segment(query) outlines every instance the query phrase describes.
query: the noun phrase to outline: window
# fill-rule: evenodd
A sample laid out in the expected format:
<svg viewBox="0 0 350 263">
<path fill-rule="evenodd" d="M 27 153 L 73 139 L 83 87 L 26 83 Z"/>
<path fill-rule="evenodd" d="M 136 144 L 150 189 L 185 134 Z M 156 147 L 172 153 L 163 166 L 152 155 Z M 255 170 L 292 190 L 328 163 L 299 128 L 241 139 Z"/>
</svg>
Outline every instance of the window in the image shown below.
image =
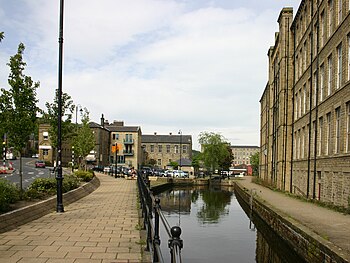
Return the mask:
<svg viewBox="0 0 350 263">
<path fill-rule="evenodd" d="M 47 156 L 49 151 L 48 149 L 43 149 L 42 152 L 43 156 Z"/>
<path fill-rule="evenodd" d="M 302 99 L 301 90 L 299 90 L 299 109 L 298 116 L 301 117 L 302 109 Z"/>
<path fill-rule="evenodd" d="M 350 35 L 348 35 L 348 80 L 350 80 Z"/>
<path fill-rule="evenodd" d="M 310 150 L 311 156 L 314 156 L 314 148 L 317 143 L 316 140 L 316 121 L 313 121 L 312 126 L 312 137 L 311 141 L 312 140 L 310 144 L 310 147 L 312 147 Z"/>
<path fill-rule="evenodd" d="M 162 145 L 158 145 L 158 152 L 161 153 L 162 153 Z"/>
<path fill-rule="evenodd" d="M 297 156 L 297 134 L 295 131 L 294 136 L 293 144 L 294 148 L 294 153 L 295 153 L 293 157 L 295 160 Z"/>
<path fill-rule="evenodd" d="M 301 149 L 300 147 L 301 153 L 301 158 L 304 158 L 305 148 L 305 127 L 302 128 L 302 132 L 301 137 L 302 135 L 301 142 Z"/>
<path fill-rule="evenodd" d="M 319 88 L 320 94 L 320 101 L 323 101 L 323 97 L 324 83 L 324 65 L 323 63 L 320 67 L 320 90 Z"/>
<path fill-rule="evenodd" d="M 319 140 L 318 147 L 318 156 L 322 155 L 322 148 L 323 132 L 323 117 L 320 117 L 319 120 L 319 125 L 318 140 Z"/>
<path fill-rule="evenodd" d="M 320 20 L 321 20 L 320 24 L 321 24 L 320 30 L 321 32 L 320 31 L 321 36 L 320 41 L 320 46 L 322 47 L 324 45 L 325 41 L 325 19 L 324 12 L 323 10 L 320 16 Z"/>
<path fill-rule="evenodd" d="M 304 84 L 303 89 L 303 114 L 307 113 L 306 112 L 306 84 Z"/>
<path fill-rule="evenodd" d="M 115 133 L 113 133 L 112 136 L 112 140 L 119 140 L 119 134 Z"/>
<path fill-rule="evenodd" d="M 313 106 L 316 106 L 317 100 L 317 74 L 315 71 L 314 76 L 314 78 L 315 82 L 314 80 L 313 91 Z"/>
<path fill-rule="evenodd" d="M 338 0 L 338 24 L 340 24 L 342 20 L 342 8 L 343 2 L 342 0 Z"/>
<path fill-rule="evenodd" d="M 346 134 L 347 132 L 346 137 L 346 152 L 350 152 L 350 102 L 348 102 L 347 105 L 347 117 L 346 115 L 347 121 L 347 129 Z"/>
<path fill-rule="evenodd" d="M 329 56 L 328 59 L 328 80 L 327 95 L 328 97 L 331 93 L 332 87 L 333 69 L 333 65 L 332 56 Z"/>
<path fill-rule="evenodd" d="M 340 151 L 340 107 L 339 107 L 335 109 L 336 120 L 335 127 L 335 153 L 339 153 Z"/>
<path fill-rule="evenodd" d="M 296 92 L 295 99 L 295 121 L 298 117 L 298 95 Z"/>
<path fill-rule="evenodd" d="M 182 147 L 183 147 L 182 151 L 183 153 L 187 153 L 187 145 L 183 145 Z"/>
<path fill-rule="evenodd" d="M 169 153 L 170 153 L 170 145 L 166 145 L 166 152 Z"/>
<path fill-rule="evenodd" d="M 158 159 L 157 161 L 157 165 L 160 166 L 161 166 L 161 159 Z"/>
<path fill-rule="evenodd" d="M 177 145 L 174 146 L 174 151 L 176 154 L 179 153 L 179 146 Z"/>
<path fill-rule="evenodd" d="M 43 132 L 43 138 L 44 140 L 48 140 L 48 132 Z"/>
<path fill-rule="evenodd" d="M 301 144 L 300 135 L 300 130 L 298 130 L 298 138 L 297 153 L 297 159 L 301 158 L 300 157 Z"/>
<path fill-rule="evenodd" d="M 297 78 L 299 77 L 299 69 L 298 71 L 299 67 L 299 63 L 298 54 L 296 57 L 295 71 L 297 72 L 295 72 L 296 80 L 297 82 Z"/>
<path fill-rule="evenodd" d="M 152 152 L 153 154 L 154 150 L 154 145 L 150 145 L 150 152 Z"/>
<path fill-rule="evenodd" d="M 334 4 L 333 0 L 329 0 L 328 3 L 329 16 L 328 17 L 328 37 L 330 37 L 333 32 L 333 26 L 334 10 Z"/>
<path fill-rule="evenodd" d="M 326 148 L 325 151 L 328 156 L 330 153 L 330 149 L 331 133 L 331 113 L 328 113 L 326 116 L 327 120 L 326 137 L 326 146 L 325 144 Z"/>
<path fill-rule="evenodd" d="M 337 56 L 338 60 L 337 67 L 337 77 L 336 75 L 337 79 L 336 87 L 338 90 L 341 86 L 342 80 L 342 44 L 340 44 L 337 48 Z"/>
<path fill-rule="evenodd" d="M 132 142 L 133 141 L 132 136 L 132 134 L 126 134 L 125 139 L 126 142 Z"/>
</svg>

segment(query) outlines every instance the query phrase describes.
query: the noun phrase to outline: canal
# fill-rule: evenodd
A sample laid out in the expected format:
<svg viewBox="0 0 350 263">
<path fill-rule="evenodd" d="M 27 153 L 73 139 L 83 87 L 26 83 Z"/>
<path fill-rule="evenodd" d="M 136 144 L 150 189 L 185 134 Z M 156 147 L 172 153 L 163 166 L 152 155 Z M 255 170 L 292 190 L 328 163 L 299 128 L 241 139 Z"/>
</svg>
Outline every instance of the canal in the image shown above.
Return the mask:
<svg viewBox="0 0 350 263">
<path fill-rule="evenodd" d="M 175 188 L 161 193 L 157 195 L 161 201 L 161 208 L 171 227 L 172 226 L 180 226 L 182 230 L 182 238 L 184 245 L 182 252 L 182 258 L 184 263 L 215 262 L 217 263 L 226 262 L 248 263 L 255 262 L 277 263 L 282 262 L 305 262 L 298 255 L 261 220 L 253 214 L 251 214 L 248 207 L 234 194 L 233 187 L 229 188 L 213 187 L 185 187 L 181 188 Z M 170 262 L 168 244 L 167 245 L 168 238 L 164 229 L 160 229 L 161 245 L 165 262 Z"/>
</svg>

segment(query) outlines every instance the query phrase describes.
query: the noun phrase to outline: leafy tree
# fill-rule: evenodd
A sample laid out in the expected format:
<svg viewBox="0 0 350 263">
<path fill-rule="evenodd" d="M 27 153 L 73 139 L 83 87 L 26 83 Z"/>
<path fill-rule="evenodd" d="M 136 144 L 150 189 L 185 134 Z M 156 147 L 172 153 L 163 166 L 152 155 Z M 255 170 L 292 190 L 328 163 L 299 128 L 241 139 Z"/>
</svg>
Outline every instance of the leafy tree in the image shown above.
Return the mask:
<svg viewBox="0 0 350 263">
<path fill-rule="evenodd" d="M 1 89 L 0 107 L 1 109 L 1 125 L 6 133 L 8 141 L 8 146 L 14 147 L 15 151 L 19 153 L 20 161 L 20 166 L 19 171 L 21 179 L 20 180 L 20 187 L 22 191 L 22 154 L 30 135 L 32 134 L 35 128 L 36 119 L 36 115 L 39 109 L 36 105 L 38 101 L 36 97 L 36 90 L 39 86 L 39 82 L 33 82 L 31 78 L 23 73 L 26 64 L 23 60 L 23 54 L 25 47 L 23 43 L 19 43 L 17 54 L 10 57 L 10 61 L 7 65 L 10 67 L 10 71 L 8 82 L 11 88 L 9 90 Z"/>
<path fill-rule="evenodd" d="M 0 32 L 0 41 L 1 43 L 4 38 L 4 32 Z"/>
<path fill-rule="evenodd" d="M 84 165 L 86 168 L 85 158 L 89 153 L 90 151 L 94 149 L 95 143 L 94 135 L 92 131 L 89 126 L 89 113 L 86 108 L 85 110 L 85 114 L 84 112 L 82 118 L 82 123 L 80 127 L 77 130 L 76 136 L 74 136 L 74 140 L 73 144 L 75 153 L 83 158 Z"/>
<path fill-rule="evenodd" d="M 252 167 L 253 173 L 253 175 L 259 175 L 259 152 L 257 152 L 251 156 L 250 157 L 250 162 Z"/>
<path fill-rule="evenodd" d="M 221 162 L 229 157 L 230 153 L 227 146 L 228 144 L 226 140 L 222 135 L 211 132 L 200 132 L 198 141 L 201 145 L 203 150 L 201 156 L 201 158 L 208 170 L 211 170 L 212 172 L 219 167 Z"/>
<path fill-rule="evenodd" d="M 178 163 L 174 161 L 173 161 L 168 164 L 172 167 L 174 168 L 172 169 L 177 169 L 179 167 L 179 163 Z"/>
<path fill-rule="evenodd" d="M 232 151 L 232 150 L 229 144 L 226 144 L 226 148 L 227 148 L 228 155 L 224 158 L 220 160 L 219 161 L 219 167 L 223 169 L 224 170 L 229 170 L 229 169 L 231 166 L 232 162 L 234 158 Z"/>
<path fill-rule="evenodd" d="M 61 97 L 62 107 L 62 117 L 63 115 L 62 122 L 61 131 L 62 141 L 70 140 L 74 135 L 74 126 L 72 123 L 72 118 L 75 106 L 72 101 L 71 96 L 63 92 Z M 58 115 L 58 89 L 56 89 L 54 101 L 51 103 L 47 102 L 46 104 L 47 112 L 44 112 L 43 117 L 44 121 L 50 125 L 49 135 L 53 147 L 57 149 L 58 141 L 57 135 L 58 131 L 58 123 L 57 119 Z"/>
</svg>

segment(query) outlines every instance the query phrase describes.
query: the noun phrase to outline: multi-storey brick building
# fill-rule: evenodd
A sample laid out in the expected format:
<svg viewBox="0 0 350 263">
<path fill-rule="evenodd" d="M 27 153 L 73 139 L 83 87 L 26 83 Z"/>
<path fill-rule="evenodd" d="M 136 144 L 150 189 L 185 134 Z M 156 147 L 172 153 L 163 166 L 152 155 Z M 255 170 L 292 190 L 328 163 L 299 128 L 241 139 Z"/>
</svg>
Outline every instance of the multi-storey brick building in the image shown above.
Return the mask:
<svg viewBox="0 0 350 263">
<path fill-rule="evenodd" d="M 150 160 L 152 159 L 156 161 L 156 165 L 161 168 L 165 168 L 171 162 L 178 162 L 180 165 L 180 158 L 183 163 L 186 161 L 183 159 L 192 159 L 192 135 L 184 135 L 180 134 L 174 135 L 170 133 L 169 135 L 158 135 L 155 132 L 154 135 L 142 135 L 142 146 L 147 155 L 147 159 Z"/>
<path fill-rule="evenodd" d="M 275 38 L 275 45 L 269 49 L 269 79 L 260 101 L 261 107 L 261 121 L 260 176 L 263 180 L 280 189 L 304 195 L 308 198 L 312 198 L 342 206 L 348 206 L 350 191 L 350 38 L 350 5 L 349 0 L 302 0 L 294 19 L 292 8 L 286 8 L 282 10 L 278 19 L 279 31 Z"/>
<path fill-rule="evenodd" d="M 110 132 L 110 153 L 109 160 L 111 164 L 115 164 L 115 160 L 117 160 L 117 164 L 120 165 L 130 167 L 140 168 L 142 161 L 141 138 L 141 128 L 138 126 L 124 126 L 124 122 L 120 121 L 115 121 L 109 125 L 106 121 L 105 126 Z M 112 150 L 117 145 L 116 151 Z"/>
<path fill-rule="evenodd" d="M 246 165 L 250 165 L 250 157 L 254 154 L 260 151 L 258 146 L 241 146 L 237 145 L 233 146 L 231 144 L 231 150 L 234 158 L 233 161 L 233 165 L 240 165 L 244 164 Z"/>
</svg>

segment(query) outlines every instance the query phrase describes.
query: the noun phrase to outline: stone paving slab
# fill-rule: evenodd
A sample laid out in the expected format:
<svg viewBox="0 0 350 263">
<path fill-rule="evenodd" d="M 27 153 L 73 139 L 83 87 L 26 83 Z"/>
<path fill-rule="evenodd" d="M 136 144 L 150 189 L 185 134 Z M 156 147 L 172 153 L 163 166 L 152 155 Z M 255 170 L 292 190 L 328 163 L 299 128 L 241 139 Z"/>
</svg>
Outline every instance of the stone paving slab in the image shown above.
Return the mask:
<svg viewBox="0 0 350 263">
<path fill-rule="evenodd" d="M 135 180 L 116 179 L 107 175 L 97 174 L 101 184 L 99 188 L 89 195 L 75 202 L 64 207 L 65 213 L 53 212 L 10 231 L 0 234 L 0 263 L 21 262 L 43 262 L 47 263 L 62 262 L 83 263 L 87 262 L 110 263 L 130 263 L 143 262 L 140 243 L 141 239 L 138 227 L 139 219 L 137 204 L 137 184 Z"/>
<path fill-rule="evenodd" d="M 284 215 L 286 219 L 291 218 L 296 221 L 316 235 L 322 240 L 323 239 L 325 243 L 331 243 L 338 250 L 336 251 L 350 262 L 350 214 L 344 214 L 310 203 L 294 198 L 288 196 L 280 192 L 275 191 L 260 185 L 251 182 L 252 177 L 247 176 L 237 182 L 242 186 L 250 190 L 253 189 L 258 198 L 262 199 L 273 207 L 275 211 Z"/>
</svg>

